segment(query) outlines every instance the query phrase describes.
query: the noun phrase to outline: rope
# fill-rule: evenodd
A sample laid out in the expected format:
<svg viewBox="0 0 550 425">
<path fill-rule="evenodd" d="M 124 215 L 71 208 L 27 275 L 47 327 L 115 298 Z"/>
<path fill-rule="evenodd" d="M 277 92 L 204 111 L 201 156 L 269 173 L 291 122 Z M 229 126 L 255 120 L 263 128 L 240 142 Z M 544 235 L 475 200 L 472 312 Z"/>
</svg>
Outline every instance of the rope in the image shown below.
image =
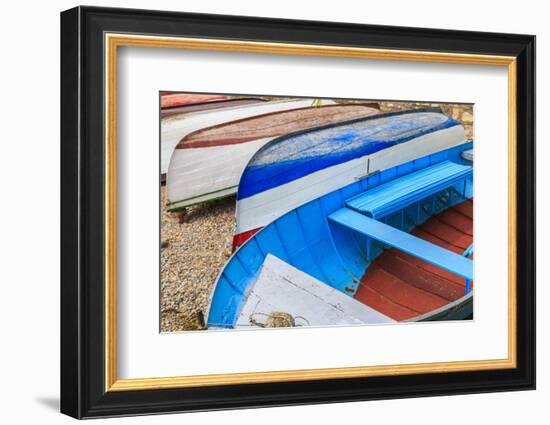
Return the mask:
<svg viewBox="0 0 550 425">
<path fill-rule="evenodd" d="M 309 326 L 309 321 L 305 317 L 301 316 L 296 316 L 294 317 L 288 313 L 284 312 L 272 312 L 269 314 L 257 312 L 253 313 L 249 316 L 249 320 L 252 325 L 264 328 L 292 327 Z M 255 316 L 263 316 L 267 318 L 263 323 L 257 320 L 256 320 Z M 303 320 L 307 325 L 296 324 L 297 319 Z"/>
</svg>

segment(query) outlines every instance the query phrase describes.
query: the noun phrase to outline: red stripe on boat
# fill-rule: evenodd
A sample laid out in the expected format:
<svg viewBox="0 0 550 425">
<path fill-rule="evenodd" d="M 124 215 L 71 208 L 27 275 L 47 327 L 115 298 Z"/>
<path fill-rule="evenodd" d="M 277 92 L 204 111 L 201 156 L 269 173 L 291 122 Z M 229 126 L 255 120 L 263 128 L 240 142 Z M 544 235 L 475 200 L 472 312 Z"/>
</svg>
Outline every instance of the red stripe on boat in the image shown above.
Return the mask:
<svg viewBox="0 0 550 425">
<path fill-rule="evenodd" d="M 264 103 L 265 101 L 259 98 L 244 98 L 240 99 L 224 99 L 198 103 L 188 104 L 185 105 L 161 109 L 161 118 L 164 118 L 185 113 L 209 111 L 219 109 L 253 104 L 258 103 Z"/>
<path fill-rule="evenodd" d="M 175 149 L 198 148 L 238 144 L 266 138 L 273 138 L 298 131 L 379 114 L 380 110 L 358 103 L 356 104 L 342 104 L 326 105 L 318 107 L 304 107 L 267 113 L 240 119 L 204 128 L 188 134 L 178 144 Z"/>
<path fill-rule="evenodd" d="M 223 95 L 201 94 L 181 93 L 177 93 L 173 94 L 161 95 L 161 108 L 168 108 L 185 105 L 197 103 L 201 103 L 210 101 L 217 100 L 227 99 L 227 96 Z"/>
<path fill-rule="evenodd" d="M 263 228 L 261 227 L 259 228 L 254 229 L 235 235 L 234 235 L 233 239 L 232 248 L 233 252 L 242 245 L 255 234 L 260 230 Z"/>
<path fill-rule="evenodd" d="M 236 137 L 232 138 L 221 139 L 209 140 L 199 140 L 190 142 L 186 142 L 181 145 L 177 145 L 176 149 L 199 148 L 211 147 L 216 146 L 220 146 L 231 145 L 244 143 L 256 140 L 258 140 L 258 137 Z"/>
</svg>

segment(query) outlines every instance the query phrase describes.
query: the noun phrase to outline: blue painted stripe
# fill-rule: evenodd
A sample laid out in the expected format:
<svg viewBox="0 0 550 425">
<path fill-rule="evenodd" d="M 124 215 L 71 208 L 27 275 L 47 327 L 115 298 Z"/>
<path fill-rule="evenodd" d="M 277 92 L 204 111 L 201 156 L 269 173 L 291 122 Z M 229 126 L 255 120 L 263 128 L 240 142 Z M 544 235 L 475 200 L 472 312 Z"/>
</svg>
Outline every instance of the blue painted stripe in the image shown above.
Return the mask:
<svg viewBox="0 0 550 425">
<path fill-rule="evenodd" d="M 369 117 L 308 130 L 277 138 L 258 151 L 244 171 L 238 188 L 237 199 L 243 199 L 300 178 L 317 171 L 362 157 L 433 132 L 459 125 L 457 121 L 442 114 L 438 108 L 429 110 L 409 111 Z"/>
</svg>

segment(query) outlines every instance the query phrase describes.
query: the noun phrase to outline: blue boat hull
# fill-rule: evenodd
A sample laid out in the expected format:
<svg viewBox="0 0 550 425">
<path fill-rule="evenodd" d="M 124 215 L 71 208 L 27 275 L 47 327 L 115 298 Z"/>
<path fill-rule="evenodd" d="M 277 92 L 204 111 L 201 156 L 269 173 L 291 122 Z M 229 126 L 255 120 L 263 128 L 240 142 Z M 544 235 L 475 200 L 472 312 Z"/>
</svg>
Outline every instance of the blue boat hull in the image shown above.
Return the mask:
<svg viewBox="0 0 550 425">
<path fill-rule="evenodd" d="M 272 254 L 287 263 L 345 294 L 353 296 L 357 290 L 361 279 L 370 263 L 382 253 L 385 247 L 381 244 L 374 244 L 367 239 L 329 221 L 328 216 L 344 207 L 346 200 L 400 177 L 445 161 L 464 163 L 460 153 L 472 147 L 472 142 L 461 145 L 417 159 L 366 177 L 296 208 L 265 227 L 237 250 L 229 260 L 219 277 L 212 294 L 208 318 L 208 326 L 214 328 L 234 328 L 248 291 L 267 255 Z M 443 204 L 431 211 L 421 211 L 416 223 L 400 223 L 399 214 L 389 215 L 384 221 L 407 232 L 440 211 L 473 196 L 472 179 L 456 188 L 457 193 L 462 192 L 462 197 L 450 198 Z M 448 311 L 437 312 L 438 317 L 463 318 L 471 314 L 471 301 L 465 299 Z"/>
<path fill-rule="evenodd" d="M 248 164 L 241 177 L 237 197 L 235 247 L 239 246 L 261 228 L 288 212 L 306 203 L 354 182 L 358 178 L 402 164 L 430 154 L 448 149 L 466 142 L 466 135 L 462 126 L 456 121 L 443 114 L 439 109 L 400 112 L 365 118 L 291 134 L 273 140 L 257 152 Z"/>
</svg>

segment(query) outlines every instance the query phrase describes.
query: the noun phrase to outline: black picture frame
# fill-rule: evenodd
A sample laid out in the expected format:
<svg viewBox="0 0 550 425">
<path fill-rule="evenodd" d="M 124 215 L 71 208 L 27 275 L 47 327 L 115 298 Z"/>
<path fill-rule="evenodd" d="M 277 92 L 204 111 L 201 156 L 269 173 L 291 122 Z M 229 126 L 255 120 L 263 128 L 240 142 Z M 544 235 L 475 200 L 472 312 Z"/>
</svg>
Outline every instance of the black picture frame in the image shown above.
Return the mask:
<svg viewBox="0 0 550 425">
<path fill-rule="evenodd" d="M 489 33 L 244 17 L 123 9 L 77 7 L 61 13 L 61 412 L 79 418 L 306 404 L 535 389 L 535 37 L 528 35 Z M 129 33 L 309 44 L 514 56 L 517 60 L 517 299 L 517 367 L 512 369 L 288 382 L 111 392 L 105 392 L 104 291 L 104 179 L 105 173 L 103 136 L 104 132 L 104 36 L 106 32 Z"/>
</svg>

